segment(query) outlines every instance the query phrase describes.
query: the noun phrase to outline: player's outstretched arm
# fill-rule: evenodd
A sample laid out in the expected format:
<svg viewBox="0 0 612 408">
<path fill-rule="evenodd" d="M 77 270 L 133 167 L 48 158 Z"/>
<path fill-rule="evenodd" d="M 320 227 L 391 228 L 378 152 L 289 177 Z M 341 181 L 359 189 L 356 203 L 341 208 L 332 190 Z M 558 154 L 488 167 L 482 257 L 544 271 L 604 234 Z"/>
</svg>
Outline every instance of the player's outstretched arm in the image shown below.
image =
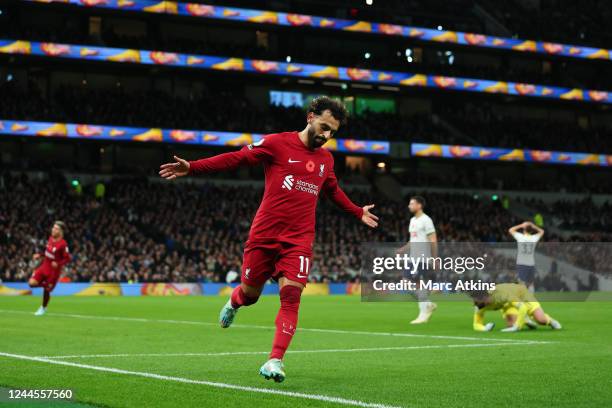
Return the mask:
<svg viewBox="0 0 612 408">
<path fill-rule="evenodd" d="M 223 171 L 232 170 L 242 165 L 255 165 L 263 161 L 271 161 L 274 155 L 276 139 L 273 134 L 271 137 L 266 137 L 258 142 L 244 147 L 240 150 L 221 154 L 211 157 L 193 161 L 188 161 L 173 155 L 175 162 L 171 163 L 167 163 L 160 166 L 160 176 L 169 180 L 188 175 L 209 173 Z"/>
</svg>

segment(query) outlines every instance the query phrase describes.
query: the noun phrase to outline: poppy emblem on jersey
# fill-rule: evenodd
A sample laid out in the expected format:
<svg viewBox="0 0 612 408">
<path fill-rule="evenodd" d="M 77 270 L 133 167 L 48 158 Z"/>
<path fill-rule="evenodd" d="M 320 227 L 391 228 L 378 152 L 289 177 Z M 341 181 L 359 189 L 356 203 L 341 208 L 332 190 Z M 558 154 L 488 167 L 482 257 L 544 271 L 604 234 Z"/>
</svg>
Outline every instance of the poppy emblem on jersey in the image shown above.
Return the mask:
<svg viewBox="0 0 612 408">
<path fill-rule="evenodd" d="M 313 161 L 311 160 L 309 160 L 306 164 L 306 168 L 309 172 L 313 172 L 315 168 L 315 165 Z"/>
<path fill-rule="evenodd" d="M 324 169 L 325 165 L 323 164 L 321 164 L 320 167 L 319 177 L 323 177 L 324 171 Z"/>
<path fill-rule="evenodd" d="M 294 179 L 293 175 L 287 175 L 284 179 L 282 187 L 284 189 L 291 190 L 293 187 L 294 183 Z"/>
</svg>

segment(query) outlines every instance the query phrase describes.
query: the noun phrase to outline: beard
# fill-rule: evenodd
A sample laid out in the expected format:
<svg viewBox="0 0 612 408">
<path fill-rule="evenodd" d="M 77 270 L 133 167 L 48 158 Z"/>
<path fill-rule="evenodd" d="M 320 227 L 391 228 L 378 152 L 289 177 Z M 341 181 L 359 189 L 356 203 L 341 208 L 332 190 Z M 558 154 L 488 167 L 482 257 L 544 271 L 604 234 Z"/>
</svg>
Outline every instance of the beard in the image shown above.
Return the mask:
<svg viewBox="0 0 612 408">
<path fill-rule="evenodd" d="M 316 134 L 315 130 L 313 128 L 309 129 L 308 134 L 309 145 L 311 149 L 322 147 L 327 141 L 327 140 L 324 136 Z"/>
</svg>

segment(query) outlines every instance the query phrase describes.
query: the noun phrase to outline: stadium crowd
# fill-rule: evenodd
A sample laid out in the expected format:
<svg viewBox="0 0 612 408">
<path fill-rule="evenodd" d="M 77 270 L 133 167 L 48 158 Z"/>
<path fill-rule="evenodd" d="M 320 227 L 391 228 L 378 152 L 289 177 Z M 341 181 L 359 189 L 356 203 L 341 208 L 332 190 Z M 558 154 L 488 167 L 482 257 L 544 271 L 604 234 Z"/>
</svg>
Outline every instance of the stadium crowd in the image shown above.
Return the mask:
<svg viewBox="0 0 612 408">
<path fill-rule="evenodd" d="M 53 221 L 60 218 L 67 223 L 67 237 L 74 260 L 66 267 L 64 280 L 78 282 L 224 282 L 231 271 L 241 271 L 242 247 L 262 194 L 261 187 L 200 183 L 162 183 L 144 178 L 115 178 L 107 182 L 105 195 L 96 199 L 88 187 L 78 194 L 58 172 L 42 179 L 4 172 L 0 178 L 0 279 L 7 281 L 26 281 L 35 265 L 31 255 L 43 249 Z M 403 201 L 391 201 L 372 191 L 349 190 L 349 195 L 357 204 L 376 203 L 376 214 L 381 217 L 381 228 L 370 230 L 338 210 L 328 200 L 322 200 L 317 211 L 317 234 L 310 280 L 320 282 L 344 282 L 358 279 L 361 262 L 361 244 L 369 242 L 402 242 L 407 240 L 407 228 L 410 216 Z M 503 242 L 511 240 L 506 229 L 519 221 L 509 212 L 489 200 L 477 199 L 467 194 L 428 194 L 428 212 L 435 221 L 439 239 L 446 242 Z M 548 240 L 559 240 L 553 235 L 547 235 Z"/>
<path fill-rule="evenodd" d="M 495 146 L 511 148 L 524 148 L 582 152 L 612 153 L 612 126 L 596 126 L 589 123 L 581 127 L 572 117 L 561 120 L 553 118 L 543 119 L 527 118 L 523 116 L 512 116 L 503 113 L 492 104 L 486 103 L 465 103 L 457 103 L 441 104 L 438 108 L 438 114 L 462 132 L 476 141 L 483 146 Z"/>
<path fill-rule="evenodd" d="M 270 133 L 282 129 L 293 129 L 304 120 L 304 112 L 300 107 L 264 106 L 254 104 L 238 89 L 211 89 L 205 92 L 195 92 L 186 97 L 177 96 L 161 90 L 149 91 L 126 90 L 121 87 L 99 89 L 86 86 L 63 86 L 46 96 L 35 81 L 29 81 L 26 86 L 17 85 L 15 81 L 0 83 L 0 94 L 7 103 L 0 104 L 0 117 L 7 119 L 59 121 L 132 126 Z M 586 152 L 612 153 L 612 127 L 588 125 L 582 128 L 576 121 L 560 121 L 553 119 L 527 119 L 510 116 L 488 103 L 450 103 L 436 103 L 434 114 L 416 113 L 409 115 L 393 113 L 365 111 L 358 115 L 352 115 L 336 136 L 362 139 L 455 144 Z M 449 126 L 457 131 L 449 130 Z"/>
<path fill-rule="evenodd" d="M 481 4 L 516 35 L 522 38 L 536 39 L 594 46 L 609 47 L 612 42 L 612 38 L 606 27 L 607 22 L 612 18 L 612 7 L 609 1 L 603 0 L 596 0 L 588 3 L 568 2 L 561 0 L 544 0 L 537 2 L 529 2 L 513 1 L 501 2 L 493 0 L 480 0 Z"/>
<path fill-rule="evenodd" d="M 597 206 L 590 197 L 574 202 L 567 200 L 556 201 L 552 203 L 546 203 L 541 200 L 532 199 L 528 200 L 523 200 L 525 204 L 532 208 L 536 208 L 543 213 L 549 215 L 553 225 L 566 230 L 575 231 L 612 233 L 612 203 L 607 201 Z"/>
<path fill-rule="evenodd" d="M 204 93 L 195 93 L 187 98 L 172 95 L 163 91 L 128 91 L 121 88 L 113 89 L 91 89 L 87 87 L 62 87 L 47 98 L 35 82 L 28 83 L 26 91 L 10 82 L 0 85 L 0 94 L 11 103 L 0 104 L 0 114 L 2 118 L 13 118 L 23 120 L 40 120 L 150 127 L 157 126 L 168 128 L 270 133 L 282 129 L 295 129 L 296 125 L 302 126 L 306 114 L 300 107 L 258 106 L 248 100 L 241 92 L 229 90 L 214 90 Z M 341 127 L 338 137 L 348 137 L 362 139 L 443 142 L 452 142 L 453 138 L 433 122 L 428 115 L 420 114 L 404 117 L 389 113 L 367 112 L 363 115 L 352 117 L 346 126 Z"/>
</svg>

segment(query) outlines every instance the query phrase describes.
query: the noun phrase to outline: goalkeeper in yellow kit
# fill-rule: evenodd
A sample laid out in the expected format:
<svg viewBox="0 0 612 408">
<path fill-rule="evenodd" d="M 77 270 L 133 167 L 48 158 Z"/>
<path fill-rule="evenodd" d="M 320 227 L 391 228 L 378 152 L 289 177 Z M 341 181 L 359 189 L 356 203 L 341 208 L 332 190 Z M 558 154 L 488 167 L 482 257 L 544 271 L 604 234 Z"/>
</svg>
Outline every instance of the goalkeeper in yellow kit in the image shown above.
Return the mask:
<svg viewBox="0 0 612 408">
<path fill-rule="evenodd" d="M 506 322 L 507 327 L 501 330 L 504 332 L 513 332 L 521 330 L 523 327 L 536 328 L 536 322 L 541 325 L 549 326 L 553 329 L 558 330 L 562 328 L 561 324 L 544 312 L 540 304 L 532 293 L 522 284 L 506 283 L 496 285 L 496 289 L 490 292 L 484 291 L 472 292 L 470 295 L 473 299 L 475 306 L 475 312 L 473 322 L 473 328 L 477 331 L 490 331 L 494 328 L 494 323 L 484 323 L 484 315 L 486 311 L 493 310 L 500 310 Z"/>
</svg>

